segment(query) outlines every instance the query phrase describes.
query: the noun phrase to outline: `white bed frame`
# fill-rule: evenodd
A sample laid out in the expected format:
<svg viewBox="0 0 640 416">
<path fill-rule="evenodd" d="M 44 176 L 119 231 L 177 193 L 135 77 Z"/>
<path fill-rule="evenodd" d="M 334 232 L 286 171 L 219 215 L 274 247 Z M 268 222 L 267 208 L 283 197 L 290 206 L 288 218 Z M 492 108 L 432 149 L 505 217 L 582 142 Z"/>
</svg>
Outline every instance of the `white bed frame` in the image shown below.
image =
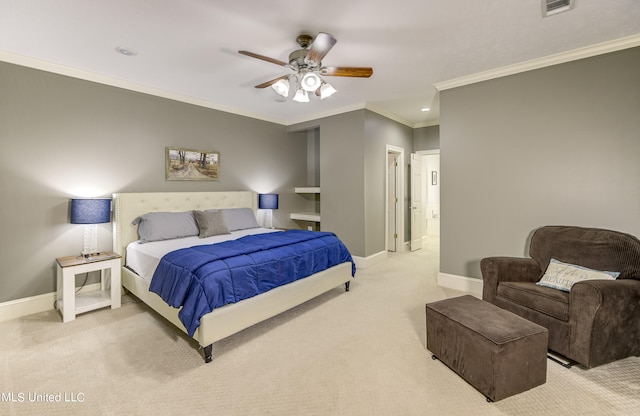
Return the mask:
<svg viewBox="0 0 640 416">
<path fill-rule="evenodd" d="M 257 196 L 255 192 L 245 191 L 231 192 L 178 192 L 156 193 L 113 193 L 114 215 L 113 250 L 123 256 L 122 285 L 133 294 L 176 326 L 186 333 L 186 329 L 178 317 L 179 310 L 168 305 L 157 295 L 149 290 L 149 282 L 124 266 L 126 262 L 126 248 L 129 243 L 138 240 L 137 227 L 131 224 L 134 218 L 148 212 L 173 212 L 199 209 L 251 207 L 256 212 L 257 206 Z M 205 363 L 212 361 L 212 344 L 217 341 L 299 305 L 342 284 L 348 289 L 351 278 L 351 263 L 343 263 L 324 271 L 237 303 L 218 308 L 202 317 L 200 326 L 192 336 L 204 350 Z"/>
</svg>

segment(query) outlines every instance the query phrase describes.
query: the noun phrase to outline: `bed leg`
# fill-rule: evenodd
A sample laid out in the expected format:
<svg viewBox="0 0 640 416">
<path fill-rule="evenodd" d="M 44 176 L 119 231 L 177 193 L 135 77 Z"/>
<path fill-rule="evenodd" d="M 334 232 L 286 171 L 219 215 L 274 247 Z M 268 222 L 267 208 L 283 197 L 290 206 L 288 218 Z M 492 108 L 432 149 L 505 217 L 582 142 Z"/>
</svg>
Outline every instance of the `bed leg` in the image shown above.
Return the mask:
<svg viewBox="0 0 640 416">
<path fill-rule="evenodd" d="M 212 344 L 209 344 L 203 348 L 204 350 L 204 357 L 205 363 L 208 363 L 212 361 Z"/>
<path fill-rule="evenodd" d="M 345 282 L 345 291 L 348 292 L 349 292 L 350 288 L 350 281 L 346 281 L 348 282 Z"/>
</svg>

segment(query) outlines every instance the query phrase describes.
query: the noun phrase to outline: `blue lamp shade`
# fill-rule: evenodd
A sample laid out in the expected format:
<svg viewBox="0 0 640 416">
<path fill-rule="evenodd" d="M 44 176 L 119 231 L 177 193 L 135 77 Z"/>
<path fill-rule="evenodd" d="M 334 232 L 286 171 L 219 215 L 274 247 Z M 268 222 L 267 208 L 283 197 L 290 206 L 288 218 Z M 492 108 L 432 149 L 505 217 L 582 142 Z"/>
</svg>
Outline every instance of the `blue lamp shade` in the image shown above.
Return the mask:
<svg viewBox="0 0 640 416">
<path fill-rule="evenodd" d="M 70 223 L 75 224 L 91 224 L 106 223 L 110 222 L 110 213 L 111 199 L 103 198 L 98 198 L 94 199 L 71 199 Z"/>
<path fill-rule="evenodd" d="M 258 207 L 260 209 L 278 209 L 278 194 L 259 194 Z"/>
</svg>

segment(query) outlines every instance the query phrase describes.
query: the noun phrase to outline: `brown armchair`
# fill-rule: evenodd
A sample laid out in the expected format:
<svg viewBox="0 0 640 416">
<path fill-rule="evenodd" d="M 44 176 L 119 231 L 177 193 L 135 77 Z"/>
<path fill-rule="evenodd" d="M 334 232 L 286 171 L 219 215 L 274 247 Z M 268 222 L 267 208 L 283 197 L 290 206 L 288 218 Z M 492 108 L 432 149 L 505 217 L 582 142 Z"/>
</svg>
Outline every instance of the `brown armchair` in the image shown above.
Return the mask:
<svg viewBox="0 0 640 416">
<path fill-rule="evenodd" d="M 529 253 L 531 258 L 491 257 L 482 259 L 481 268 L 483 279 L 483 299 L 547 328 L 549 332 L 549 349 L 587 367 L 592 367 L 634 355 L 640 356 L 640 240 L 632 235 L 608 230 L 567 226 L 548 226 L 537 229 L 532 236 Z M 593 280 L 578 282 L 572 286 L 570 293 L 536 284 L 543 275 L 552 258 L 565 262 L 597 270 L 621 272 L 617 280 Z"/>
</svg>

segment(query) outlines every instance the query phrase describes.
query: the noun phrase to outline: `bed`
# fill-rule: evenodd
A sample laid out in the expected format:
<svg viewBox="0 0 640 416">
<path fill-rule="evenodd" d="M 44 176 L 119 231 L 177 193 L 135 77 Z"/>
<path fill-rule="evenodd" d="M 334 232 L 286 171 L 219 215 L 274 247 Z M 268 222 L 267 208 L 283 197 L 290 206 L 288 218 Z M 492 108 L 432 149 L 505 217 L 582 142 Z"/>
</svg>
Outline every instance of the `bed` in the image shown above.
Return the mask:
<svg viewBox="0 0 640 416">
<path fill-rule="evenodd" d="M 255 214 L 257 207 L 257 196 L 255 192 L 247 191 L 221 192 L 117 193 L 113 195 L 114 220 L 113 241 L 113 250 L 123 256 L 122 277 L 122 284 L 126 289 L 185 333 L 189 332 L 179 317 L 179 309 L 169 306 L 160 296 L 150 291 L 150 280 L 133 271 L 127 261 L 127 246 L 139 240 L 138 226 L 131 223 L 137 218 L 151 212 L 168 212 L 177 213 L 192 210 L 200 210 L 250 208 Z M 205 362 L 212 361 L 213 343 L 301 304 L 340 285 L 344 285 L 347 292 L 354 270 L 352 262 L 344 262 L 282 286 L 276 287 L 264 293 L 214 309 L 202 317 L 192 336 L 203 350 Z"/>
</svg>

